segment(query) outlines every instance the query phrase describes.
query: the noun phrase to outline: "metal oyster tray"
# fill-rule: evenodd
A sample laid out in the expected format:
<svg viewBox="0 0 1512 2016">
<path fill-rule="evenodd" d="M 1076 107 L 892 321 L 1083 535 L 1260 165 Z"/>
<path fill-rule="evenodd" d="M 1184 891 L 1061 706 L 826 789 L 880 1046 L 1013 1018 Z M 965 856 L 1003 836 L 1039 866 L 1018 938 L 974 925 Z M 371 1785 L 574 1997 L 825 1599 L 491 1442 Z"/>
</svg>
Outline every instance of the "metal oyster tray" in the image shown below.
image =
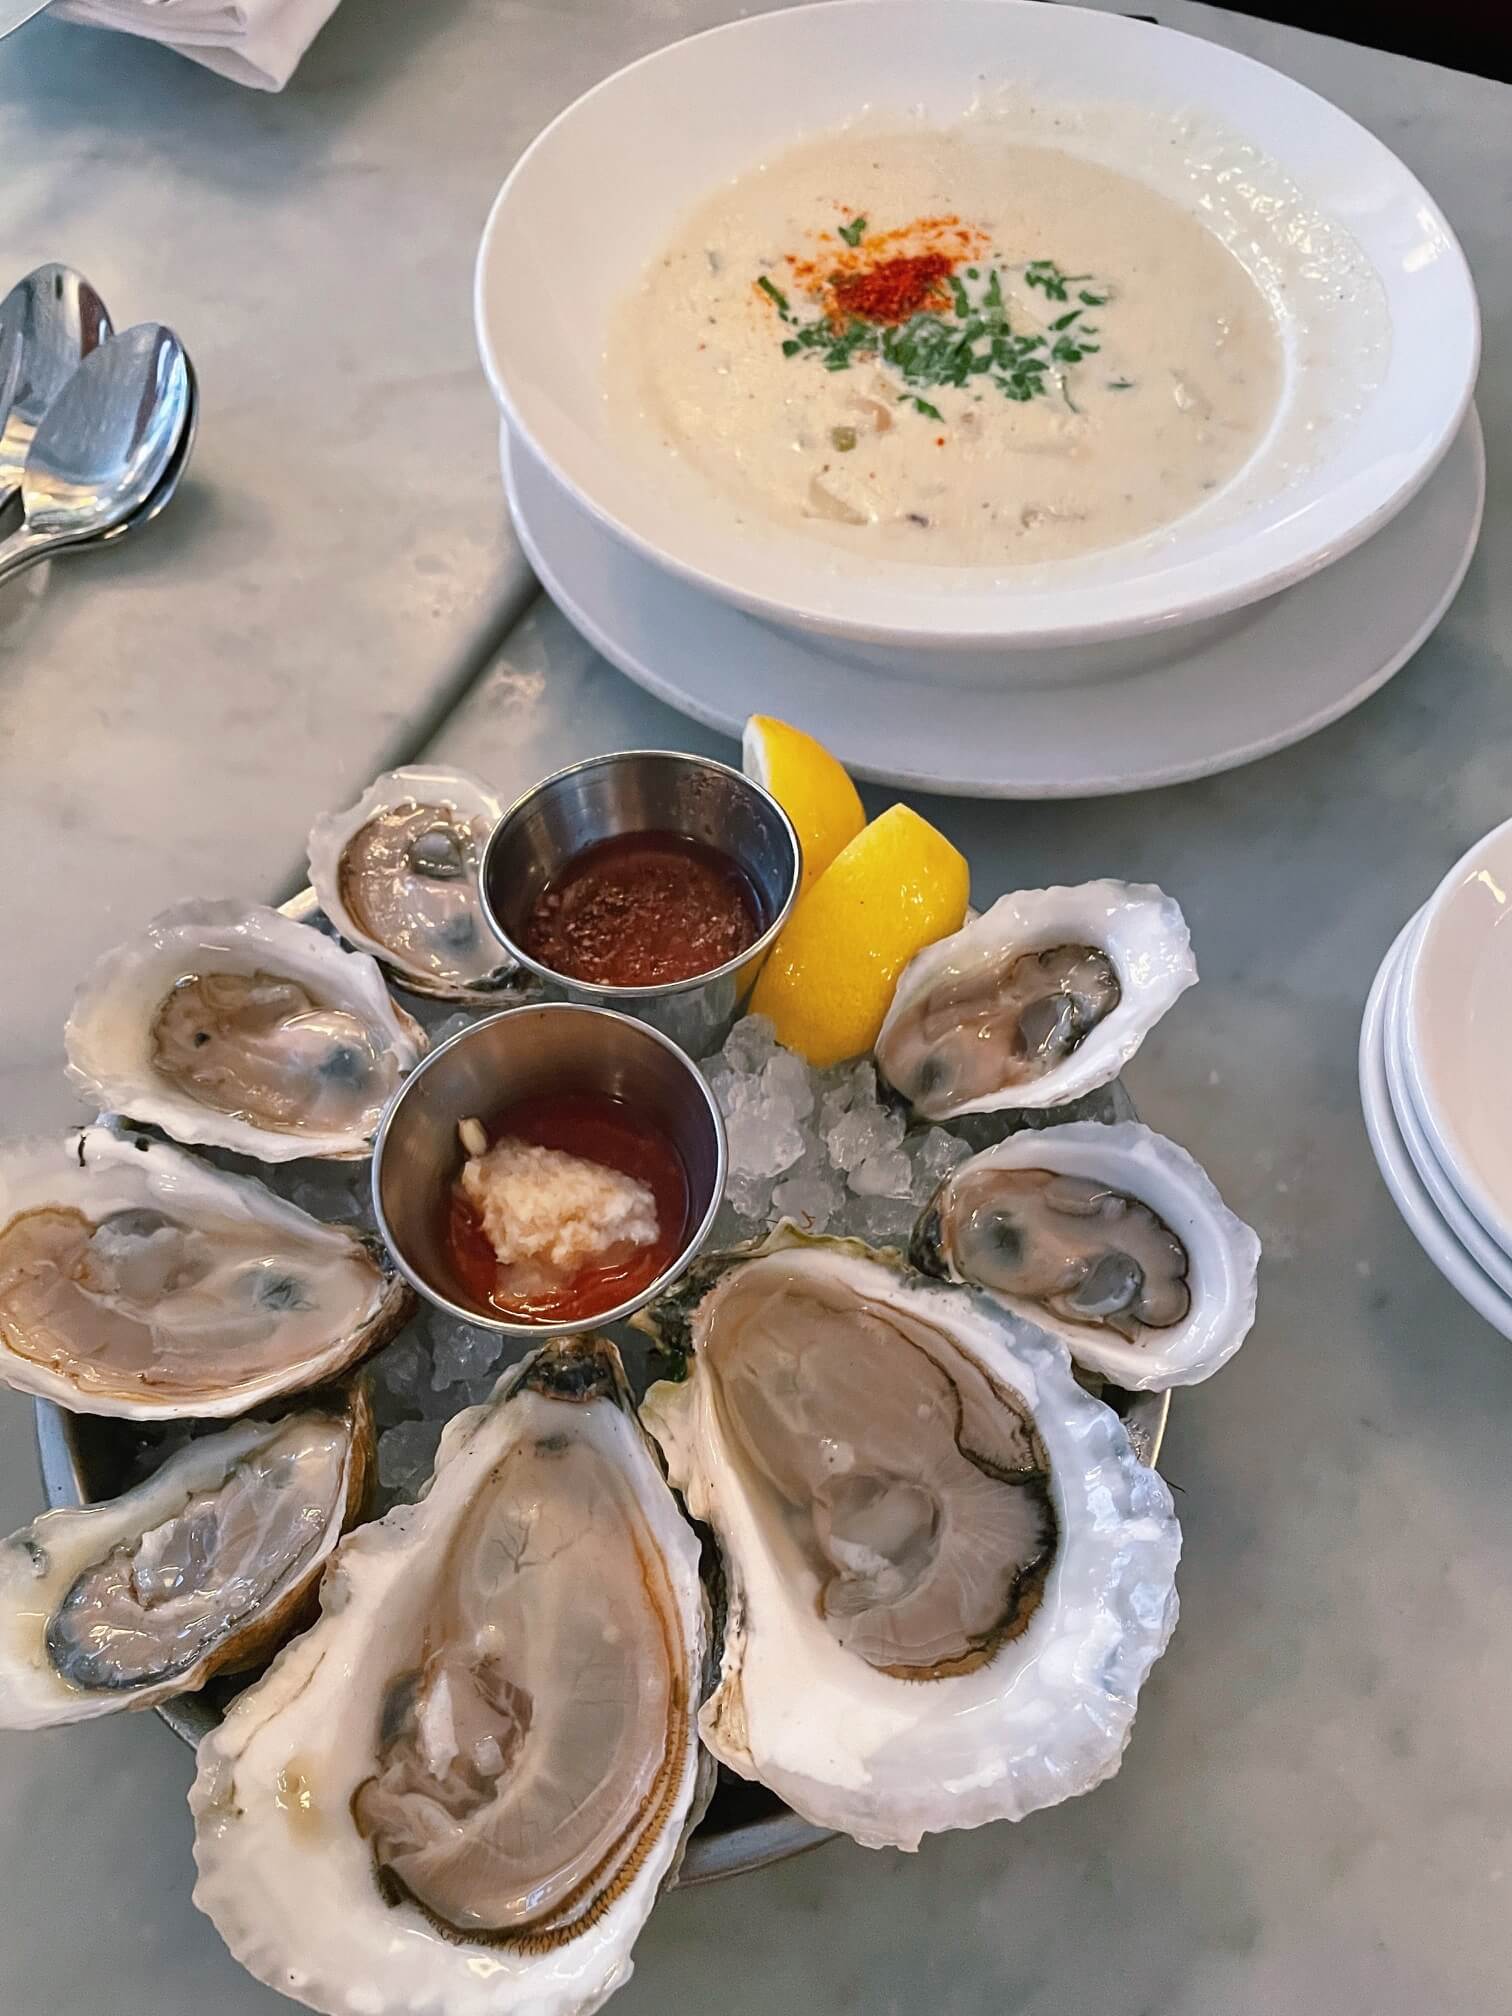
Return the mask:
<svg viewBox="0 0 1512 2016">
<path fill-rule="evenodd" d="M 675 1882 L 688 1887 L 753 1870 L 795 1856 L 832 1838 L 829 1832 L 804 1821 L 762 1785 L 746 1782 L 721 1768 L 709 1809 L 690 1839 Z M 41 1398 L 34 1402 L 37 1446 L 48 1507 L 74 1507 L 119 1493 L 141 1444 L 128 1422 L 67 1412 Z M 192 1746 L 219 1723 L 226 1703 L 254 1676 L 212 1682 L 203 1692 L 162 1703 L 155 1710 L 178 1737 Z M 1169 1393 L 1128 1394 L 1109 1388 L 1102 1394 L 1122 1416 L 1140 1460 L 1155 1464 L 1169 1412 Z M 295 920 L 324 926 L 313 891 L 306 889 L 281 907 Z M 1132 1103 L 1119 1083 L 1103 1099 L 1107 1110 L 1093 1117 L 1079 1108 L 1076 1117 L 1135 1118 Z M 635 1354 L 627 1352 L 627 1371 L 638 1388 L 641 1366 Z M 1069 1116 L 1053 1112 L 1034 1116 L 1039 1125 Z"/>
</svg>

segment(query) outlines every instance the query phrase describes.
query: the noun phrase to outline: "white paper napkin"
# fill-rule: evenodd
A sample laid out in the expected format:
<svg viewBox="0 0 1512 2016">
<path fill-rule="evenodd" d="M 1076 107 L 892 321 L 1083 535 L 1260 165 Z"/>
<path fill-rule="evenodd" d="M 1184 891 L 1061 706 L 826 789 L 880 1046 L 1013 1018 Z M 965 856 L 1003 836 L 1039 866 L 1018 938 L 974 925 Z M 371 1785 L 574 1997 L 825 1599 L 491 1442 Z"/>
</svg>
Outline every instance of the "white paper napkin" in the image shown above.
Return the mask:
<svg viewBox="0 0 1512 2016">
<path fill-rule="evenodd" d="M 333 12 L 339 0 L 56 0 L 50 18 L 138 34 L 159 42 L 241 84 L 274 92 L 283 88 L 316 34 Z"/>
</svg>

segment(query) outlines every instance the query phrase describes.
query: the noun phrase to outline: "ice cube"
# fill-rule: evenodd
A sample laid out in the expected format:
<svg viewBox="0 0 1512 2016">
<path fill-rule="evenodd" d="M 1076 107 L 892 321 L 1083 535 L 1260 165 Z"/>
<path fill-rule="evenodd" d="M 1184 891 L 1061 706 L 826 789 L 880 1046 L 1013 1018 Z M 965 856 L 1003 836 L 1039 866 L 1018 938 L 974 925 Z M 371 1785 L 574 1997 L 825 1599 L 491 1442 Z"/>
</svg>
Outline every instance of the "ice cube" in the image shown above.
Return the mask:
<svg viewBox="0 0 1512 2016">
<path fill-rule="evenodd" d="M 907 1155 L 900 1147 L 886 1147 L 868 1155 L 865 1160 L 849 1171 L 849 1185 L 858 1195 L 885 1198 L 909 1198 L 913 1177 L 912 1168 Z"/>
<path fill-rule="evenodd" d="M 848 1172 L 855 1169 L 868 1158 L 896 1148 L 903 1138 L 904 1124 L 901 1116 L 871 1102 L 856 1104 L 839 1118 L 828 1132 L 827 1140 L 830 1159 L 838 1167 Z"/>
<path fill-rule="evenodd" d="M 721 1252 L 745 1244 L 765 1229 L 764 1223 L 759 1224 L 737 1211 L 734 1204 L 727 1195 L 717 1215 L 704 1250 L 708 1252 Z"/>
<path fill-rule="evenodd" d="M 749 1228 L 746 1236 L 764 1229 L 769 1218 L 773 1176 L 741 1171 L 732 1175 L 727 1186 L 726 1197 L 728 1203 L 740 1217 L 746 1221 Z"/>
<path fill-rule="evenodd" d="M 800 1158 L 805 1146 L 791 1099 L 783 1089 L 770 1090 L 763 1079 L 732 1079 L 726 1097 L 724 1088 L 716 1088 L 726 1120 L 731 1188 L 740 1179 L 775 1178 Z"/>
<path fill-rule="evenodd" d="M 841 1116 L 848 1111 L 859 1095 L 865 1101 L 875 1096 L 875 1072 L 868 1059 L 832 1067 L 818 1074 L 816 1082 L 819 1098 L 819 1130 L 822 1136 L 827 1136 Z"/>
<path fill-rule="evenodd" d="M 505 1341 L 500 1333 L 438 1313 L 431 1317 L 432 1389 L 437 1392 L 465 1381 L 474 1381 L 488 1374 L 500 1356 Z"/>
<path fill-rule="evenodd" d="M 911 1195 L 919 1205 L 924 1206 L 947 1175 L 971 1154 L 969 1145 L 944 1128 L 933 1127 L 904 1144 L 912 1151 L 914 1175 Z"/>
<path fill-rule="evenodd" d="M 727 1118 L 737 1103 L 743 1096 L 742 1088 L 746 1081 L 719 1058 L 704 1061 L 701 1067 L 722 1114 Z"/>
<path fill-rule="evenodd" d="M 760 1074 L 777 1047 L 774 1025 L 768 1017 L 750 1014 L 734 1024 L 724 1042 L 722 1054 L 729 1068 L 738 1075 L 753 1076 Z"/>
<path fill-rule="evenodd" d="M 396 1421 L 408 1413 L 421 1411 L 420 1391 L 429 1362 L 428 1347 L 415 1327 L 411 1327 L 373 1360 L 371 1366 L 376 1416 L 383 1426 Z"/>
<path fill-rule="evenodd" d="M 837 1178 L 822 1166 L 810 1166 L 806 1163 L 802 1170 L 778 1183 L 771 1194 L 773 1215 L 792 1218 L 806 1231 L 820 1233 L 829 1228 L 831 1220 L 841 1207 L 843 1192 Z"/>
<path fill-rule="evenodd" d="M 412 1498 L 430 1475 L 444 1422 L 440 1420 L 403 1421 L 380 1435 L 378 1443 L 378 1461 L 379 1481 L 384 1490 L 402 1498 Z"/>
<path fill-rule="evenodd" d="M 916 1217 L 911 1200 L 880 1196 L 867 1196 L 856 1201 L 849 1216 L 855 1233 L 873 1245 L 884 1245 L 906 1250 Z"/>
<path fill-rule="evenodd" d="M 805 1060 L 791 1051 L 779 1050 L 767 1060 L 761 1074 L 762 1088 L 769 1098 L 787 1104 L 796 1120 L 802 1122 L 814 1112 L 815 1098 L 812 1072 Z"/>
</svg>

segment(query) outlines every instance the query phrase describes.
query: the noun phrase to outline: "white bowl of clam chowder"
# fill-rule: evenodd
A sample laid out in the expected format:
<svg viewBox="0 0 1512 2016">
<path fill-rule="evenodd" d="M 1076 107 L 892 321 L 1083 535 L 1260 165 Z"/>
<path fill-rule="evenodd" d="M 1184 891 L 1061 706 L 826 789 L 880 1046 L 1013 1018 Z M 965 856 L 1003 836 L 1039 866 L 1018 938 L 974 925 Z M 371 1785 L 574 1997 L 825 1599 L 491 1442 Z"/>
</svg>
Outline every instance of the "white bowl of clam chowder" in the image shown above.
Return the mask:
<svg viewBox="0 0 1512 2016">
<path fill-rule="evenodd" d="M 511 429 L 586 509 L 652 563 L 753 614 L 864 657 L 911 650 L 971 681 L 1122 643 L 1133 662 L 1290 587 L 1365 541 L 1418 491 L 1454 438 L 1472 395 L 1480 345 L 1475 289 L 1457 241 L 1427 192 L 1391 153 L 1345 114 L 1288 78 L 1218 46 L 1121 16 L 1018 0 L 838 0 L 738 22 L 664 49 L 610 78 L 568 108 L 527 150 L 496 199 L 478 258 L 475 313 L 484 365 Z"/>
</svg>

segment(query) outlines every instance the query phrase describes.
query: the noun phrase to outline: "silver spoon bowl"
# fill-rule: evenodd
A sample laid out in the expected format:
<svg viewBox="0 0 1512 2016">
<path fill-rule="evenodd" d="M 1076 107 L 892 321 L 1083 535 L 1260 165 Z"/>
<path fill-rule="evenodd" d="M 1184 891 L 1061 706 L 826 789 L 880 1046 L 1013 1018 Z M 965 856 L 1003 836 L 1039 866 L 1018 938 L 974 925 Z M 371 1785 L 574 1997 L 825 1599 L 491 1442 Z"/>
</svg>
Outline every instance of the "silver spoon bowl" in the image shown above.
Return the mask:
<svg viewBox="0 0 1512 2016">
<path fill-rule="evenodd" d="M 130 517 L 92 539 L 77 543 L 75 550 L 109 542 L 139 529 L 161 514 L 177 490 L 190 458 L 197 432 L 199 417 L 198 380 L 186 353 L 185 360 L 189 381 L 189 394 L 183 427 L 178 443 L 158 485 Z"/>
<path fill-rule="evenodd" d="M 0 545 L 0 582 L 59 551 L 109 540 L 150 520 L 172 496 L 192 442 L 197 404 L 194 380 L 187 355 L 171 329 L 147 323 L 110 338 L 84 359 L 39 423 L 22 479 L 23 524 Z"/>
<path fill-rule="evenodd" d="M 113 333 L 105 304 L 86 278 L 66 265 L 51 263 L 36 268 L 0 299 L 0 509 L 4 508 L 18 489 L 35 434 L 45 414 L 86 357 Z"/>
</svg>

